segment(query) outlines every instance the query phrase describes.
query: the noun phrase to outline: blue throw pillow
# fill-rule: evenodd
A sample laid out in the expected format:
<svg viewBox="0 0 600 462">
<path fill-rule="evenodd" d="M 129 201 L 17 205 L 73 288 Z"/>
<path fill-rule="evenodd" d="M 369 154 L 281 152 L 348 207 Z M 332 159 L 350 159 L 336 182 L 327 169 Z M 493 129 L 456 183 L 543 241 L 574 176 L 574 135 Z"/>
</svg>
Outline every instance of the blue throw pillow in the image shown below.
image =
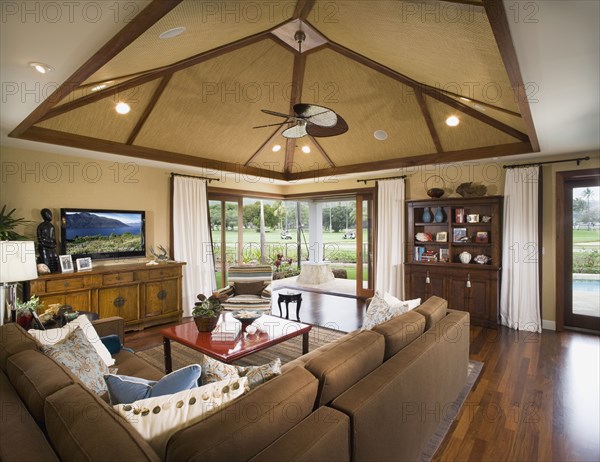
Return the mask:
<svg viewBox="0 0 600 462">
<path fill-rule="evenodd" d="M 198 386 L 201 373 L 201 365 L 190 365 L 168 374 L 158 381 L 152 381 L 136 377 L 108 374 L 104 376 L 108 390 L 110 401 L 112 405 L 121 404 L 127 404 L 142 399 L 160 396 L 167 395 L 194 388 Z"/>
<path fill-rule="evenodd" d="M 122 347 L 119 336 L 115 334 L 111 334 L 111 335 L 100 337 L 101 342 L 105 345 L 111 355 L 114 355 L 120 352 Z"/>
</svg>

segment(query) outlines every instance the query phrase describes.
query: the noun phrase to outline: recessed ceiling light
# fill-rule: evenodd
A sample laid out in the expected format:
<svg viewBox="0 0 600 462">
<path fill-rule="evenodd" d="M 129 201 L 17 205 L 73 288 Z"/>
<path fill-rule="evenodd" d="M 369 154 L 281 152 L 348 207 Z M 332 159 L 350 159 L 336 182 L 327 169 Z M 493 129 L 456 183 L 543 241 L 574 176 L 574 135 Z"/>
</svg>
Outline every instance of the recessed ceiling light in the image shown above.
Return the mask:
<svg viewBox="0 0 600 462">
<path fill-rule="evenodd" d="M 387 139 L 388 137 L 388 135 L 386 131 L 382 130 L 376 130 L 374 133 L 374 137 L 378 140 L 382 141 Z"/>
<path fill-rule="evenodd" d="M 182 34 L 186 31 L 186 27 L 175 27 L 177 28 L 170 29 L 161 33 L 159 36 L 160 39 L 168 39 L 176 37 Z"/>
<path fill-rule="evenodd" d="M 130 112 L 131 108 L 128 103 L 120 102 L 116 105 L 115 110 L 120 114 L 126 114 Z"/>
<path fill-rule="evenodd" d="M 96 92 L 101 90 L 107 87 L 107 85 L 105 84 L 100 84 L 91 88 L 90 92 Z"/>
<path fill-rule="evenodd" d="M 53 70 L 54 70 L 54 68 L 44 63 L 36 62 L 31 62 L 30 61 L 29 66 L 36 70 L 38 72 L 44 74 Z"/>
<path fill-rule="evenodd" d="M 281 150 L 281 145 L 275 145 L 272 147 L 272 151 L 274 152 L 277 152 Z"/>
<path fill-rule="evenodd" d="M 303 146 L 302 149 L 303 152 L 307 154 L 311 152 L 311 150 L 309 146 Z"/>
<path fill-rule="evenodd" d="M 451 127 L 455 127 L 455 126 L 459 125 L 460 121 L 457 116 L 451 116 L 446 119 L 446 124 Z"/>
</svg>

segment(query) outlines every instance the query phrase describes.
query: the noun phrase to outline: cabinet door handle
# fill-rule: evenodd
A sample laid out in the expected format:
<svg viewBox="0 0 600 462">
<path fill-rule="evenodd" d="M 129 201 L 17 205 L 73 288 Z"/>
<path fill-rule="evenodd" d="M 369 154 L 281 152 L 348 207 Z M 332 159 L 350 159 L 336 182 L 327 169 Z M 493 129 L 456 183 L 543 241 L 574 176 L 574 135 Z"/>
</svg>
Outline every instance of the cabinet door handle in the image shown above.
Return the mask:
<svg viewBox="0 0 600 462">
<path fill-rule="evenodd" d="M 470 273 L 468 273 L 467 277 L 466 286 L 467 288 L 471 288 Z"/>
<path fill-rule="evenodd" d="M 167 296 L 167 292 L 164 290 L 160 290 L 157 294 L 157 298 L 160 300 L 164 300 Z"/>
<path fill-rule="evenodd" d="M 429 271 L 426 272 L 425 284 L 430 284 L 430 278 Z"/>
<path fill-rule="evenodd" d="M 126 299 L 121 296 L 118 297 L 113 300 L 113 305 L 118 308 L 119 308 L 123 307 L 126 301 Z"/>
</svg>

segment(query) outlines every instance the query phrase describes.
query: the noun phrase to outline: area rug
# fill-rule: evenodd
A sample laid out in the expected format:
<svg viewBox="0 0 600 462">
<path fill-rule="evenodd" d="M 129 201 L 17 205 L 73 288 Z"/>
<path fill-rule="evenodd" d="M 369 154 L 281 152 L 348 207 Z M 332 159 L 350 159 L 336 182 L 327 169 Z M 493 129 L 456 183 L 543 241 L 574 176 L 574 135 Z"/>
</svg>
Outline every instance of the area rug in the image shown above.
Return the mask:
<svg viewBox="0 0 600 462">
<path fill-rule="evenodd" d="M 435 453 L 442 443 L 476 381 L 483 367 L 483 362 L 469 361 L 467 381 L 452 406 L 448 407 L 449 412 L 445 412 L 436 430 L 425 447 L 419 459 L 420 462 L 427 462 L 431 461 Z M 299 336 L 236 361 L 233 363 L 244 366 L 264 364 L 276 358 L 280 358 L 283 364 L 289 362 L 302 355 L 302 336 Z M 195 351 L 176 342 L 171 342 L 173 370 L 175 370 L 190 364 L 198 363 L 201 353 Z M 341 337 L 346 333 L 316 326 L 313 326 L 309 334 L 309 352 L 321 346 Z M 163 345 L 136 352 L 136 354 L 152 365 L 161 370 L 164 369 Z"/>
</svg>

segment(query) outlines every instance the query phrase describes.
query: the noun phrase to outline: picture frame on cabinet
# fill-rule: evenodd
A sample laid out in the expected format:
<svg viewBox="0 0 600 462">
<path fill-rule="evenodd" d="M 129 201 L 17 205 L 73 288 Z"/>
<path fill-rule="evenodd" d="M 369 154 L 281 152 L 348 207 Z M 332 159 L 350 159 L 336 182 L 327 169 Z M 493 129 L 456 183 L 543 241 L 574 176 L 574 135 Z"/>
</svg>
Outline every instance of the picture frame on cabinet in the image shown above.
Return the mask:
<svg viewBox="0 0 600 462">
<path fill-rule="evenodd" d="M 74 272 L 72 257 L 71 255 L 60 255 L 59 258 L 62 273 L 70 273 Z"/>
<path fill-rule="evenodd" d="M 476 233 L 476 237 L 475 242 L 478 243 L 488 243 L 489 241 L 488 231 L 480 231 Z"/>
<path fill-rule="evenodd" d="M 82 258 L 76 259 L 77 272 L 78 271 L 88 271 L 92 269 L 92 261 L 90 257 L 85 257 L 87 258 Z"/>
<path fill-rule="evenodd" d="M 439 261 L 442 262 L 449 262 L 449 249 L 445 248 L 439 250 Z"/>
<path fill-rule="evenodd" d="M 447 242 L 448 237 L 448 233 L 446 232 L 437 232 L 435 241 L 438 242 Z"/>
<path fill-rule="evenodd" d="M 467 236 L 467 228 L 453 228 L 453 242 L 458 243 L 464 242 L 464 241 Z"/>
</svg>

